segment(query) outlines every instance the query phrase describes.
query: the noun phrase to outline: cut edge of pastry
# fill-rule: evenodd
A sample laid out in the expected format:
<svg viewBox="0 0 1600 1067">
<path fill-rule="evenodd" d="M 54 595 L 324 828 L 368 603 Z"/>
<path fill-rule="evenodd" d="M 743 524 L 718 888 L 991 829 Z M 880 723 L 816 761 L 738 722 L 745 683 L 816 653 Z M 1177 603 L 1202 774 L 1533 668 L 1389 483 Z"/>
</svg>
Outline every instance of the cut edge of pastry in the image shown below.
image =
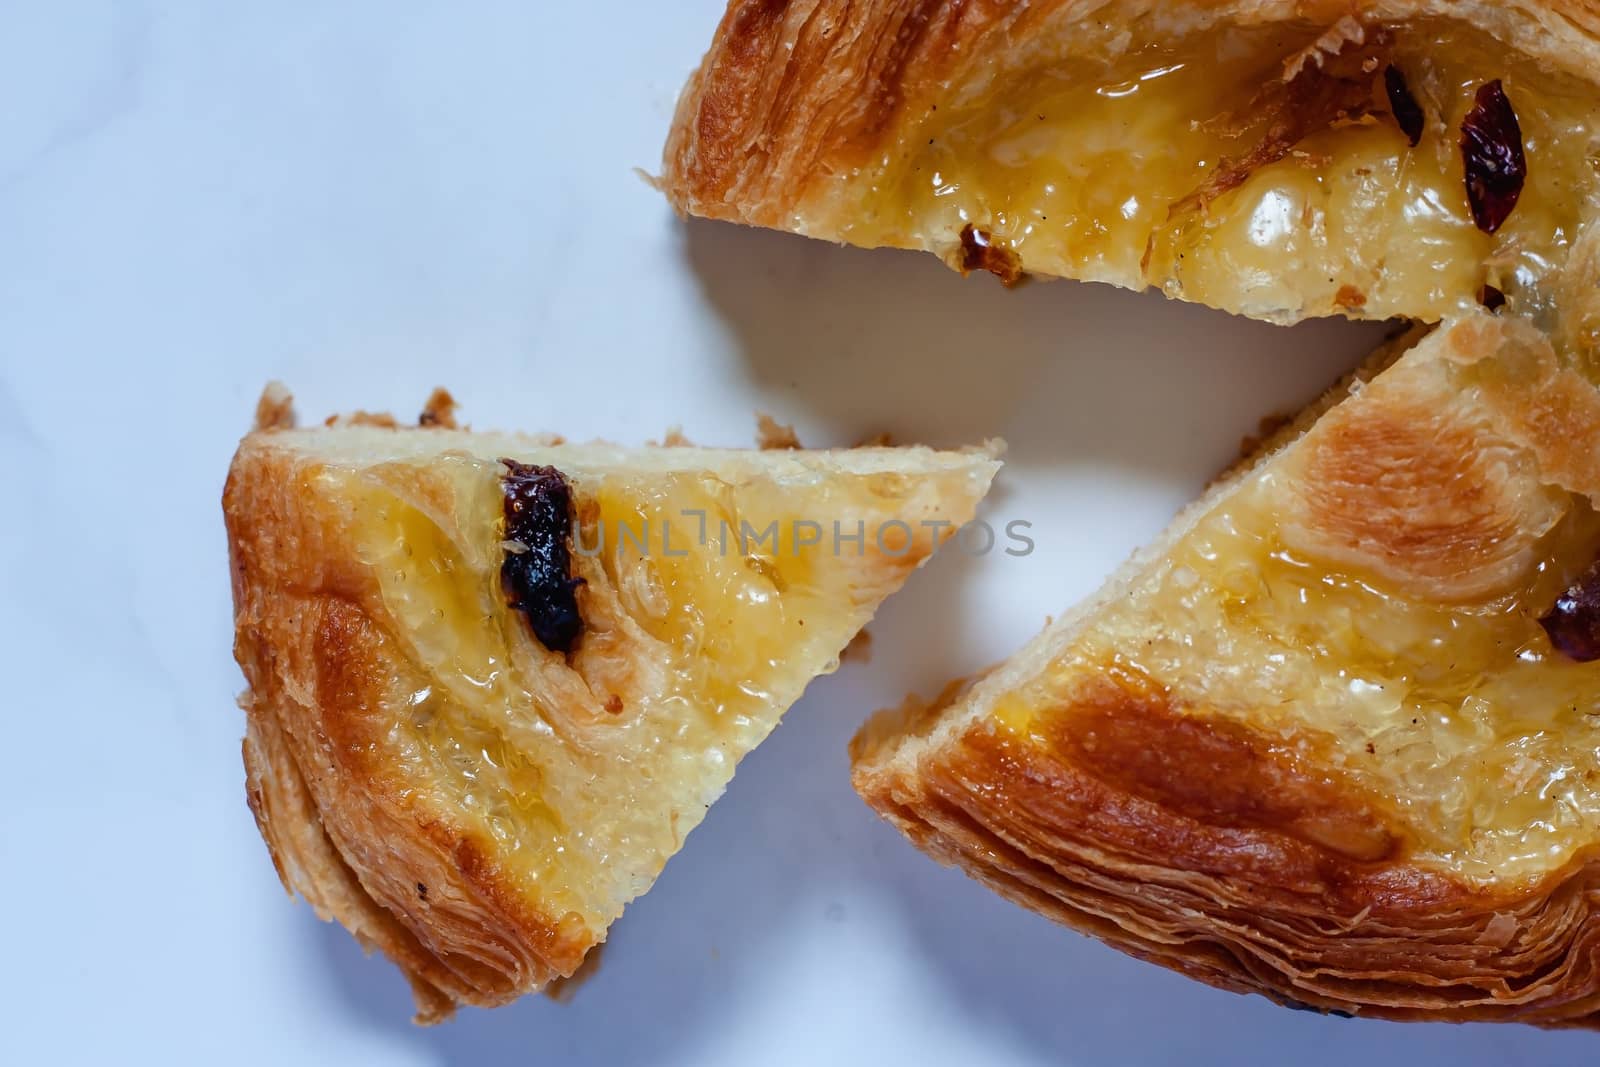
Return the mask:
<svg viewBox="0 0 1600 1067">
<path fill-rule="evenodd" d="M 878 770 L 913 765 L 922 754 L 952 744 L 969 725 L 987 712 L 983 694 L 999 694 L 1038 671 L 1055 654 L 1039 637 L 1017 655 L 970 678 L 954 679 L 931 700 L 911 695 L 900 707 L 877 711 L 850 743 L 850 752 L 858 791 L 864 794 L 875 787 Z M 1045 632 L 1061 643 L 1108 604 L 1122 598 L 1149 564 L 1163 555 L 1169 545 L 1181 539 L 1205 513 L 1268 460 L 1298 439 L 1325 414 L 1416 346 L 1436 328 L 1425 323 L 1403 327 L 1359 365 L 1292 418 L 1257 442 L 1255 448 L 1221 473 L 1200 496 L 1180 510 L 1161 536 L 1138 548 L 1096 591 L 1050 621 Z M 963 717 L 943 714 L 957 702 L 969 705 Z"/>
<path fill-rule="evenodd" d="M 769 503 L 792 490 L 803 507 L 813 485 L 828 484 L 832 493 L 887 491 L 914 515 L 969 521 L 997 468 L 1002 441 L 963 450 L 898 449 L 780 450 L 570 445 L 553 435 L 475 433 L 452 429 L 454 404 L 442 389 L 431 399 L 417 428 L 402 427 L 393 417 L 363 413 L 296 430 L 291 395 L 274 383 L 259 403 L 255 431 L 240 444 L 225 495 L 238 622 L 236 655 L 246 674 L 244 760 L 250 806 L 284 888 L 307 899 L 320 918 L 343 924 L 366 950 L 380 950 L 401 968 L 413 988 L 419 1024 L 442 1021 L 459 1005 L 499 1005 L 577 973 L 627 902 L 648 889 L 660 867 L 612 878 L 623 896 L 591 917 L 546 915 L 491 842 L 417 792 L 369 750 L 382 741 L 369 722 L 417 670 L 365 571 L 376 565 L 345 527 L 374 506 L 357 499 L 329 504 L 321 472 L 373 464 L 386 484 L 409 477 L 394 470 L 454 457 L 517 456 L 585 472 L 623 466 L 644 482 L 712 472 L 734 484 L 766 484 Z M 830 587 L 848 597 L 831 622 L 812 604 L 818 636 L 795 644 L 800 663 L 782 670 L 827 674 L 877 605 L 938 547 L 919 533 L 899 556 L 868 564 L 832 563 L 855 577 Z M 406 489 L 441 522 L 469 522 L 446 486 L 423 479 Z M 776 686 L 765 735 L 806 684 L 797 676 Z M 732 768 L 683 787 L 705 792 L 704 809 L 722 792 Z M 677 848 L 704 810 L 679 825 L 678 800 L 667 802 Z M 816 647 L 841 619 L 854 619 L 850 632 L 838 632 L 832 661 Z M 878 504 L 856 501 L 841 514 L 872 517 Z M 736 763 L 761 737 L 728 742 Z"/>
<path fill-rule="evenodd" d="M 1528 325 L 1481 316 L 1471 323 L 1413 329 L 1390 343 L 1181 512 L 1164 534 L 1141 549 L 1095 593 L 1050 626 L 1012 659 L 971 680 L 957 680 L 931 701 L 914 698 L 874 716 L 850 743 L 853 785 L 865 801 L 918 848 L 945 866 L 958 867 L 1005 898 L 1128 953 L 1228 991 L 1259 994 L 1293 1008 L 1398 1020 L 1517 1021 L 1548 1027 L 1600 1028 L 1600 842 L 1580 837 L 1565 860 L 1505 881 L 1465 879 L 1409 855 L 1403 830 L 1358 806 L 1316 814 L 1316 802 L 1360 804 L 1334 763 L 1310 762 L 1275 780 L 1286 791 L 1322 779 L 1298 824 L 1216 821 L 1141 790 L 1118 764 L 1138 749 L 1163 768 L 1154 773 L 1203 809 L 1217 784 L 1184 762 L 1236 744 L 1226 755 L 1269 762 L 1252 727 L 1169 709 L 1166 684 L 1158 674 L 1144 681 L 1154 689 L 1114 693 L 1102 709 L 1108 731 L 1125 730 L 1094 755 L 1036 754 L 1026 743 L 1010 744 L 994 721 L 1006 698 L 1050 669 L 1111 606 L 1134 594 L 1142 576 L 1222 501 L 1420 343 L 1456 344 L 1446 331 L 1465 329 L 1456 351 L 1472 350 L 1504 329 L 1549 353 L 1548 343 Z M 1593 398 L 1585 409 L 1561 411 L 1561 400 L 1542 410 L 1586 419 L 1574 447 L 1595 443 Z M 1273 784 L 1250 779 L 1236 788 L 1271 808 Z M 1567 476 L 1556 463 L 1547 475 L 1558 484 Z M 1556 423 L 1516 429 L 1549 434 Z M 1074 675 L 1088 694 L 1096 677 Z M 1282 744 L 1295 751 L 1288 722 Z"/>
<path fill-rule="evenodd" d="M 1600 62 L 1600 15 L 1572 1 L 1452 7 L 1404 2 L 1209 2 L 1161 6 L 1135 0 L 1085 7 L 1059 0 L 1024 5 L 846 4 L 839 0 L 731 0 L 704 59 L 683 90 L 655 184 L 680 213 L 760 226 L 853 245 L 928 250 L 962 273 L 991 271 L 1009 285 L 1029 275 L 1109 282 L 1282 323 L 1320 315 L 1437 320 L 1461 314 L 1490 294 L 1520 311 L 1548 311 L 1558 303 L 1551 274 L 1600 193 L 1591 144 L 1600 131 L 1600 108 L 1583 106 L 1571 86 L 1591 88 Z M 1507 154 L 1526 140 L 1533 158 L 1507 209 L 1463 175 L 1467 127 L 1482 133 L 1499 123 Z M 1494 86 L 1497 98 L 1479 109 L 1473 93 Z"/>
</svg>

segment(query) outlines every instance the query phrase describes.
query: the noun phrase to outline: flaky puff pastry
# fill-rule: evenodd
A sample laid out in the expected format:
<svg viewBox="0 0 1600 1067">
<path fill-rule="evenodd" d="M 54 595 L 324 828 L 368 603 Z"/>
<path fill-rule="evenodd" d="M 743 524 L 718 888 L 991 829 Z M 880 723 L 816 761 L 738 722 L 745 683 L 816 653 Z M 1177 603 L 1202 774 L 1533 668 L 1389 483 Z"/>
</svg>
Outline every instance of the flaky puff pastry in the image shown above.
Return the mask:
<svg viewBox="0 0 1600 1067">
<path fill-rule="evenodd" d="M 991 674 L 932 703 L 879 716 L 853 742 L 854 782 L 865 799 L 934 858 L 960 866 L 1007 897 L 1126 950 L 1217 986 L 1321 1010 L 1399 1019 L 1502 1020 L 1591 1027 L 1600 1022 L 1600 446 L 1600 393 L 1530 325 L 1480 313 L 1401 340 L 1191 507 L 1097 595 Z"/>
<path fill-rule="evenodd" d="M 762 739 L 815 675 L 827 672 L 877 607 L 934 550 L 933 530 L 970 520 L 997 467 L 993 448 L 960 453 L 911 448 L 731 451 L 678 447 L 633 449 L 453 430 L 448 402 L 431 403 L 420 430 L 368 416 L 318 429 L 286 429 L 287 398 L 268 395 L 261 429 L 241 442 L 223 496 L 232 563 L 237 658 L 248 681 L 244 751 L 250 805 L 284 885 L 401 966 L 415 990 L 419 1021 L 438 1021 L 460 1004 L 495 1006 L 574 972 L 629 900 L 644 892 L 731 778 L 736 762 Z"/>
<path fill-rule="evenodd" d="M 1277 322 L 1324 314 L 1434 321 L 1504 297 L 1513 310 L 1549 313 L 1558 301 L 1550 281 L 1600 197 L 1600 5 L 1590 2 L 1153 2 L 1149 0 L 871 0 L 734 0 L 682 98 L 666 149 L 660 186 L 680 211 L 859 245 L 930 250 L 961 271 L 991 271 L 1011 283 L 1031 274 L 1157 287 L 1170 295 Z"/>
</svg>

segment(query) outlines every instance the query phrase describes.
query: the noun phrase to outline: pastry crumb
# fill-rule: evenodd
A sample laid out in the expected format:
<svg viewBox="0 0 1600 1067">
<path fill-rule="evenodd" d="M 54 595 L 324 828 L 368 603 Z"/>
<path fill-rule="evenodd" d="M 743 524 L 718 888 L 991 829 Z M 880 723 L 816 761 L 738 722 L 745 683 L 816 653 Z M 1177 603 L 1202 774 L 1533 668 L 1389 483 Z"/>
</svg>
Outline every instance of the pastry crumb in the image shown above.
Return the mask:
<svg viewBox="0 0 1600 1067">
<path fill-rule="evenodd" d="M 459 428 L 455 418 L 457 403 L 451 394 L 444 387 L 438 387 L 430 394 L 418 419 L 419 428 L 438 428 L 454 430 Z"/>
<path fill-rule="evenodd" d="M 1009 288 L 1016 287 L 1027 278 L 1022 269 L 1020 256 L 1007 244 L 996 239 L 990 232 L 978 229 L 970 223 L 961 232 L 957 269 L 965 276 L 975 271 L 986 271 L 995 275 Z"/>
<path fill-rule="evenodd" d="M 764 451 L 771 450 L 797 450 L 803 448 L 792 426 L 779 423 L 768 413 L 757 413 L 758 426 L 757 443 L 759 448 Z"/>
<path fill-rule="evenodd" d="M 351 414 L 330 416 L 325 421 L 326 427 L 370 427 L 388 429 L 399 429 L 399 423 L 391 413 L 370 413 L 363 410 L 359 410 Z"/>
<path fill-rule="evenodd" d="M 282 382 L 272 381 L 264 389 L 258 402 L 254 418 L 254 430 L 258 432 L 295 428 L 296 420 L 292 394 Z"/>
<path fill-rule="evenodd" d="M 693 443 L 683 432 L 681 426 L 673 425 L 668 428 L 658 447 L 676 448 L 681 447 L 694 447 Z"/>
</svg>

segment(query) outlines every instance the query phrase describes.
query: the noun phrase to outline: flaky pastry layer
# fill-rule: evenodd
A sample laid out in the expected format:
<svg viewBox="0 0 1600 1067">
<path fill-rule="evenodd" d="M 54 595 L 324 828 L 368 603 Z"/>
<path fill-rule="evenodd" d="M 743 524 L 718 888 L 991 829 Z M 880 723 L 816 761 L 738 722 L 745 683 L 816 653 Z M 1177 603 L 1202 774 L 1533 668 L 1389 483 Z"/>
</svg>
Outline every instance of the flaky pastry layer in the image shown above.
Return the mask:
<svg viewBox="0 0 1600 1067">
<path fill-rule="evenodd" d="M 917 449 L 723 451 L 686 447 L 631 449 L 451 430 L 447 404 L 420 430 L 369 417 L 312 431 L 270 427 L 247 436 L 234 459 L 223 501 L 232 558 L 237 658 L 247 678 L 245 758 L 250 805 L 285 886 L 401 966 L 415 989 L 420 1021 L 438 1021 L 460 1004 L 496 1006 L 574 972 L 629 901 L 644 892 L 726 785 L 741 757 L 763 739 L 814 676 L 826 672 L 877 607 L 935 548 L 931 524 L 968 522 L 997 468 L 991 449 L 961 453 Z M 533 608 L 562 611 L 573 597 L 579 625 L 538 628 Z M 571 500 L 540 529 L 526 511 Z M 264 423 L 283 423 L 284 399 L 263 404 Z"/>
<path fill-rule="evenodd" d="M 682 99 L 666 150 L 660 187 L 687 214 L 775 228 L 857 245 L 929 250 L 960 270 L 1096 280 L 1165 294 L 1284 323 L 1324 313 L 1434 321 L 1469 310 L 1493 290 L 1522 312 L 1555 315 L 1560 303 L 1551 281 L 1600 199 L 1599 7 L 1591 3 L 1209 2 L 1174 4 L 1142 0 L 950 3 L 734 0 Z M 1520 126 L 1493 131 L 1526 152 L 1526 182 L 1509 216 L 1480 222 L 1468 192 L 1474 178 L 1461 145 L 1479 94 L 1489 83 L 1502 84 Z M 1396 118 L 1410 102 L 1417 125 Z"/>
<path fill-rule="evenodd" d="M 933 857 L 960 866 L 1009 897 L 1127 950 L 1213 984 L 1319 1009 L 1401 1019 L 1504 1020 L 1593 1027 L 1600 1014 L 1600 663 L 1551 637 L 1548 620 L 1566 589 L 1589 581 L 1600 544 L 1600 393 L 1527 324 L 1481 314 L 1442 327 L 1397 358 L 1391 352 L 1207 495 L 1099 594 L 990 675 L 925 707 L 913 704 L 873 722 L 853 743 L 855 784 L 866 800 Z"/>
</svg>

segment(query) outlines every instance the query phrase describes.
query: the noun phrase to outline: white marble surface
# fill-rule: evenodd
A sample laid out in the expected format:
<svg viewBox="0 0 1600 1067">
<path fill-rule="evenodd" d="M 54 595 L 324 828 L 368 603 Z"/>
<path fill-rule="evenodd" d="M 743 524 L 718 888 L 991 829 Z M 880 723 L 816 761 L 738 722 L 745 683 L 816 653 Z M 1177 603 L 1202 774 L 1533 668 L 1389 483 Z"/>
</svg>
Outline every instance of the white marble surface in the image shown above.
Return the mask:
<svg viewBox="0 0 1600 1067">
<path fill-rule="evenodd" d="M 964 283 L 928 258 L 841 250 L 788 237 L 678 222 L 631 168 L 654 166 L 677 89 L 716 24 L 719 0 L 615 4 L 8 0 L 0 8 L 0 591 L 8 695 L 0 811 L 0 901 L 6 921 L 0 1063 L 748 1064 L 753 1062 L 1474 1064 L 1579 1061 L 1597 1048 L 1591 1039 L 1516 1028 L 1402 1027 L 1301 1015 L 1197 986 L 1048 924 L 926 860 L 868 812 L 848 788 L 844 744 L 866 711 L 1003 656 L 1158 528 L 1225 461 L 1258 416 L 1303 402 L 1371 344 L 1372 330 L 1325 323 L 1288 332 L 1094 286 Z M 599 975 L 565 1006 L 538 999 L 427 1031 L 410 1027 L 407 991 L 393 970 L 283 896 L 244 806 L 219 487 L 264 381 L 290 382 L 309 416 L 359 406 L 413 412 L 434 383 L 452 386 L 472 423 L 644 440 L 676 422 L 704 443 L 747 443 L 758 407 L 795 422 L 807 442 L 842 443 L 876 431 L 950 444 L 1002 433 L 1014 448 L 990 514 L 1033 521 L 1040 550 L 1028 559 L 942 557 L 879 617 L 875 658 L 814 685 L 649 894 L 616 927 Z"/>
</svg>

